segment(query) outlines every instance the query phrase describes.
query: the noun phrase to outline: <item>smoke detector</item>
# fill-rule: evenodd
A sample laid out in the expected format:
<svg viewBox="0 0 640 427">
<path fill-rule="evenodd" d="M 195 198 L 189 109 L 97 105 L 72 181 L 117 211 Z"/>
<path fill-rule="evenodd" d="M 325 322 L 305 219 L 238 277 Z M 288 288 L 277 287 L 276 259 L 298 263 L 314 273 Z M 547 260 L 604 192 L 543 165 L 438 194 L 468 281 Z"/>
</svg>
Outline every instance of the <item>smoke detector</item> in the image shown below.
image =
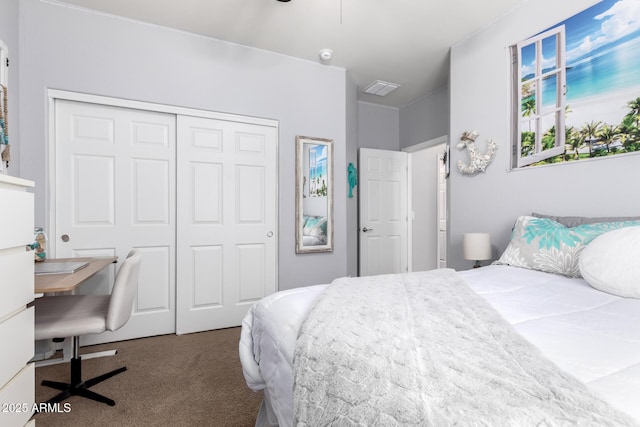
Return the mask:
<svg viewBox="0 0 640 427">
<path fill-rule="evenodd" d="M 387 94 L 400 87 L 400 84 L 391 83 L 379 80 L 376 80 L 366 87 L 363 92 L 379 96 L 386 96 Z"/>
<path fill-rule="evenodd" d="M 333 55 L 333 51 L 330 49 L 323 49 L 319 51 L 319 56 L 322 61 L 328 61 L 332 59 Z"/>
</svg>

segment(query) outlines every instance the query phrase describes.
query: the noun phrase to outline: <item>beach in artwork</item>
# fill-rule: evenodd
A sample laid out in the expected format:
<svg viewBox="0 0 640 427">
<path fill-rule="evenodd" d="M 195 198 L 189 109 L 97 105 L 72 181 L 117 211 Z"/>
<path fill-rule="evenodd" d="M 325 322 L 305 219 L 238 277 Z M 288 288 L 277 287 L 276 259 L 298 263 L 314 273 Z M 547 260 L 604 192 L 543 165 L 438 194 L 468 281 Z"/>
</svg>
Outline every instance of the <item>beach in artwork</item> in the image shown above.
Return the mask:
<svg viewBox="0 0 640 427">
<path fill-rule="evenodd" d="M 573 102 L 567 102 L 571 111 L 566 115 L 565 124 L 567 127 L 572 126 L 578 128 L 589 122 L 598 121 L 612 125 L 618 125 L 629 112 L 628 102 L 639 97 L 640 97 L 640 85 L 633 88 L 622 89 L 609 93 L 583 97 L 577 99 Z"/>
</svg>

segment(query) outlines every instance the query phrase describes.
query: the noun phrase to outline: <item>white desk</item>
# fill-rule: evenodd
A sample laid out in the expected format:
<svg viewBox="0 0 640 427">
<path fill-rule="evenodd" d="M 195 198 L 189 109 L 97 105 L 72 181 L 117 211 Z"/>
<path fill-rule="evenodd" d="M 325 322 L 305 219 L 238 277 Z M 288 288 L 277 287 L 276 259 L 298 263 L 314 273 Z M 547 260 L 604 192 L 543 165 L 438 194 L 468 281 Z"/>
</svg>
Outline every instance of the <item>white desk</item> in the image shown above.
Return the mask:
<svg viewBox="0 0 640 427">
<path fill-rule="evenodd" d="M 73 261 L 85 261 L 89 263 L 87 266 L 73 273 L 57 274 L 35 274 L 34 290 L 36 294 L 41 293 L 66 292 L 74 290 L 86 280 L 105 268 L 109 265 L 117 261 L 117 257 L 100 257 L 98 258 L 74 258 L 52 259 L 45 260 L 44 263 L 51 263 Z"/>
</svg>

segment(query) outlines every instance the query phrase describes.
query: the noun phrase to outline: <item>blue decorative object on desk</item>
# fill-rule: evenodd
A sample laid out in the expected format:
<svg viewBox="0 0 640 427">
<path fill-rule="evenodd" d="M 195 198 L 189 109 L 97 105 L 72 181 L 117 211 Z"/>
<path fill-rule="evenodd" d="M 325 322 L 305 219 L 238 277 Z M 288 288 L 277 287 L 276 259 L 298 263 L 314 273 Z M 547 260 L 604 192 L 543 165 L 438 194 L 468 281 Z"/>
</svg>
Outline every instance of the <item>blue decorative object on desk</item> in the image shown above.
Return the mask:
<svg viewBox="0 0 640 427">
<path fill-rule="evenodd" d="M 46 248 L 47 236 L 42 227 L 34 227 L 34 243 L 28 246 L 35 251 L 34 256 L 34 260 L 37 262 L 44 261 L 46 258 Z"/>
</svg>

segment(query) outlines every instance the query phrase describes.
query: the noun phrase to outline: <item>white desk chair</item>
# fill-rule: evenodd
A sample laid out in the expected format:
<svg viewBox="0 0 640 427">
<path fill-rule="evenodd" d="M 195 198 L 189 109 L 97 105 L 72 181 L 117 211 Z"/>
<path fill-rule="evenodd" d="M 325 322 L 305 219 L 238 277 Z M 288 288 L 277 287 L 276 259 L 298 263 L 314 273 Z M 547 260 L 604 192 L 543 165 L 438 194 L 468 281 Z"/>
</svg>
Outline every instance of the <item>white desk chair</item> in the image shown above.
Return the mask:
<svg viewBox="0 0 640 427">
<path fill-rule="evenodd" d="M 87 389 L 126 370 L 126 366 L 83 382 L 81 372 L 81 358 L 78 353 L 79 345 L 79 336 L 118 330 L 127 322 L 131 314 L 139 273 L 142 254 L 139 250 L 135 249 L 130 252 L 117 273 L 111 295 L 69 295 L 42 297 L 35 300 L 35 340 L 41 340 L 62 337 L 73 337 L 73 354 L 70 363 L 70 384 L 45 380 L 41 384 L 62 391 L 46 403 L 54 403 L 61 402 L 74 394 L 114 406 L 115 401 Z"/>
</svg>

